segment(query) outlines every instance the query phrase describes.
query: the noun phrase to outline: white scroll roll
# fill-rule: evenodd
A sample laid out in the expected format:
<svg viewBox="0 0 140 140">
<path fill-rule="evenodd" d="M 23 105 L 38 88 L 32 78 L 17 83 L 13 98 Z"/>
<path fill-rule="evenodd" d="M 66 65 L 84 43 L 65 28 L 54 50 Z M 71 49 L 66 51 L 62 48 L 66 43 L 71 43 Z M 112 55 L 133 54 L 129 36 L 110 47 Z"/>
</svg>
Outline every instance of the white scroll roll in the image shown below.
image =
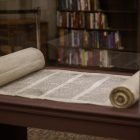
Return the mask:
<svg viewBox="0 0 140 140">
<path fill-rule="evenodd" d="M 45 66 L 45 62 L 44 57 L 40 50 L 39 50 L 35 48 L 27 48 L 7 55 L 0 57 L 0 86 L 1 86 L 19 78 L 20 78 L 30 73 L 41 69 Z"/>
<path fill-rule="evenodd" d="M 117 108 L 127 108 L 131 106 L 137 102 L 139 100 L 140 96 L 139 90 L 140 88 L 139 82 L 140 80 L 140 71 L 139 71 L 136 73 L 123 83 L 119 86 L 113 89 L 110 94 L 110 100 L 112 105 Z"/>
</svg>

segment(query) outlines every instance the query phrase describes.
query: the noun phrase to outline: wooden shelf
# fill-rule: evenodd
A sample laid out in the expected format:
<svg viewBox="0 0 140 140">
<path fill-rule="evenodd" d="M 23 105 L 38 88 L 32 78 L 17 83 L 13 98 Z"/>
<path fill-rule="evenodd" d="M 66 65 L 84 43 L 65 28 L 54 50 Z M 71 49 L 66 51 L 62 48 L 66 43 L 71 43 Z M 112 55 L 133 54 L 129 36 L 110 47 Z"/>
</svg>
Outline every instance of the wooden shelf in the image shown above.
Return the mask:
<svg viewBox="0 0 140 140">
<path fill-rule="evenodd" d="M 58 11 L 63 12 L 73 12 L 71 13 L 76 12 L 77 12 L 81 13 L 79 12 L 84 13 L 95 13 L 99 12 L 104 13 L 119 14 L 137 14 L 137 11 L 135 10 L 99 10 L 101 9 L 92 11 L 88 11 L 84 10 L 86 11 L 78 10 L 63 10 L 59 9 L 61 10 L 58 9 Z"/>
<path fill-rule="evenodd" d="M 52 63 L 54 64 L 49 64 L 49 65 L 54 67 L 57 68 L 70 68 L 68 67 L 73 68 L 77 69 L 77 68 L 85 70 L 83 69 L 87 70 L 85 69 L 94 70 L 108 71 L 117 72 L 126 72 L 126 71 L 130 73 L 134 73 L 138 71 L 137 70 L 131 69 L 127 70 L 129 69 L 120 68 L 112 67 L 113 68 L 108 68 L 96 66 L 86 66 L 76 65 L 62 64 L 56 63 L 58 64 L 54 63 L 56 64 Z"/>
<path fill-rule="evenodd" d="M 10 47 L 11 52 L 13 52 L 16 48 L 24 48 L 22 49 L 29 47 L 36 47 L 36 26 L 35 19 L 29 18 L 25 19 L 0 19 L 0 33 L 1 31 L 0 38 L 0 48 L 1 50 L 5 50 L 6 52 L 10 53 L 9 50 L 7 52 L 4 47 L 5 45 Z M 45 44 L 47 44 L 48 27 L 48 23 L 43 21 L 41 21 L 40 26 L 41 44 L 41 46 Z"/>
<path fill-rule="evenodd" d="M 98 4 L 93 8 L 90 4 L 89 1 L 85 1 L 79 4 L 77 1 L 73 1 L 71 5 L 67 4 L 63 1 L 59 0 L 57 11 L 57 24 L 59 45 L 58 49 L 58 60 L 63 59 L 65 63 L 71 62 L 87 61 L 92 58 L 89 52 L 95 50 L 105 50 L 105 58 L 108 62 L 109 59 L 112 60 L 111 63 L 114 63 L 113 57 L 108 54 L 110 52 L 114 52 L 137 53 L 140 44 L 139 37 L 138 29 L 140 29 L 139 25 L 140 23 L 139 16 L 140 2 L 137 0 L 98 0 L 93 1 Z M 66 64 L 65 66 L 73 67 L 73 65 Z M 82 57 L 88 57 L 83 60 L 82 61 Z M 62 61 L 58 61 L 59 65 L 61 65 L 59 62 L 64 62 Z M 89 66 L 83 66 L 85 67 L 89 69 Z M 62 47 L 65 49 L 61 52 Z M 81 68 L 81 66 L 79 65 L 76 67 Z M 118 49 L 122 47 L 124 49 Z M 101 58 L 98 58 L 100 62 Z M 77 51 L 79 49 L 82 51 Z M 91 43 L 91 47 L 89 47 L 90 45 Z M 77 59 L 75 55 L 77 55 Z"/>
<path fill-rule="evenodd" d="M 78 47 L 77 45 L 77 47 L 65 46 L 66 47 L 62 46 L 60 46 L 58 47 L 66 50 L 69 49 L 78 49 L 91 50 L 91 51 L 96 50 L 105 50 L 109 51 L 120 52 L 133 53 L 137 53 L 137 51 L 135 50 L 127 50 L 123 48 L 118 49 L 116 48 L 117 49 L 113 48 L 99 48 L 87 47 L 89 46 L 86 47 L 82 46 Z"/>
<path fill-rule="evenodd" d="M 75 30 L 81 30 L 94 31 L 102 31 L 100 32 L 104 31 L 111 32 L 112 31 L 116 31 L 129 32 L 136 32 L 137 30 L 133 28 L 115 28 L 101 29 L 91 29 L 84 27 L 86 28 L 79 28 L 65 27 L 57 27 L 58 29 L 62 29 Z"/>
</svg>

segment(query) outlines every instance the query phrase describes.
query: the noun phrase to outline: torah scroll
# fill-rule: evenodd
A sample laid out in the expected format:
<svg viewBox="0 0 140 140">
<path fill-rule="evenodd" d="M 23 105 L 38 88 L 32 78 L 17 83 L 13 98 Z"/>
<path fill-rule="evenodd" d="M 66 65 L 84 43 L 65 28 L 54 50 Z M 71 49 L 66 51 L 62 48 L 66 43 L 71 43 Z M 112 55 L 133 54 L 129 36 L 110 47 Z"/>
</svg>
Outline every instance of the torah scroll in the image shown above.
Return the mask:
<svg viewBox="0 0 140 140">
<path fill-rule="evenodd" d="M 119 86 L 113 89 L 110 94 L 110 100 L 113 106 L 119 108 L 127 108 L 131 106 L 137 102 L 139 100 L 140 96 L 139 90 L 140 86 L 139 83 L 140 85 L 139 80 L 140 82 L 140 71 L 139 71 L 136 73 L 123 83 Z"/>
<path fill-rule="evenodd" d="M 45 66 L 45 62 L 44 57 L 40 50 L 33 48 L 28 48 L 23 50 L 22 50 L 0 57 L 0 86 L 1 86 L 19 78 L 20 78 L 30 73 L 38 70 L 43 68 Z"/>
</svg>

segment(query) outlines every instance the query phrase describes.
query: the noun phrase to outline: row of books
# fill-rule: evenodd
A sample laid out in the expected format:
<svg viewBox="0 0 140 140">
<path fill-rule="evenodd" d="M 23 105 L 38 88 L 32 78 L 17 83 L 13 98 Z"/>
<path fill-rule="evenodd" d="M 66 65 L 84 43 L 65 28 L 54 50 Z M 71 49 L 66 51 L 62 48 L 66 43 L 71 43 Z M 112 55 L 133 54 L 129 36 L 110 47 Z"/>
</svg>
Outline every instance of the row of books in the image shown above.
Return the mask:
<svg viewBox="0 0 140 140">
<path fill-rule="evenodd" d="M 89 13 L 79 12 L 63 12 L 57 11 L 57 26 L 60 27 L 75 28 L 79 28 L 96 29 L 103 29 L 108 28 L 107 16 L 104 13 L 100 12 Z"/>
<path fill-rule="evenodd" d="M 99 0 L 58 0 L 58 9 L 61 10 L 70 10 L 68 11 L 72 10 L 81 11 L 85 11 L 96 10 L 100 8 L 100 5 Z"/>
<path fill-rule="evenodd" d="M 81 49 L 69 49 L 59 48 L 58 51 L 58 62 L 61 64 L 75 65 L 88 66 L 93 66 L 108 67 L 112 67 L 111 63 L 111 59 L 110 56 L 109 51 L 105 50 L 92 50 L 92 51 Z"/>
<path fill-rule="evenodd" d="M 91 48 L 97 48 L 116 49 L 121 49 L 122 47 L 121 35 L 120 34 L 118 31 L 114 32 L 101 31 L 97 31 L 75 30 L 60 29 L 59 32 L 59 43 L 61 47 L 81 47 L 86 48 L 84 47 Z"/>
</svg>

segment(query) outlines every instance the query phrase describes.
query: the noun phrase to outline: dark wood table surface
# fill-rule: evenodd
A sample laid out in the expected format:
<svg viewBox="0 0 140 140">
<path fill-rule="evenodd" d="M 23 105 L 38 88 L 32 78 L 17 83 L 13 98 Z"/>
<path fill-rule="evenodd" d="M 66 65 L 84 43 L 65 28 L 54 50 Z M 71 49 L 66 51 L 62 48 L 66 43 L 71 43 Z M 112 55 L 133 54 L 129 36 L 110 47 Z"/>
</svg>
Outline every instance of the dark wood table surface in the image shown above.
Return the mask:
<svg viewBox="0 0 140 140">
<path fill-rule="evenodd" d="M 7 133 L 10 133 L 6 137 L 13 138 L 16 140 L 27 140 L 27 127 L 31 127 L 62 131 L 71 132 L 82 134 L 95 135 L 97 136 L 118 138 L 128 140 L 140 140 L 140 104 L 138 103 L 129 108 L 125 109 L 118 109 L 111 107 L 97 106 L 99 105 L 84 104 L 68 103 L 46 100 L 36 99 L 32 99 L 20 97 L 4 95 L 0 95 L 0 121 L 1 125 L 0 130 L 5 138 Z"/>
</svg>

